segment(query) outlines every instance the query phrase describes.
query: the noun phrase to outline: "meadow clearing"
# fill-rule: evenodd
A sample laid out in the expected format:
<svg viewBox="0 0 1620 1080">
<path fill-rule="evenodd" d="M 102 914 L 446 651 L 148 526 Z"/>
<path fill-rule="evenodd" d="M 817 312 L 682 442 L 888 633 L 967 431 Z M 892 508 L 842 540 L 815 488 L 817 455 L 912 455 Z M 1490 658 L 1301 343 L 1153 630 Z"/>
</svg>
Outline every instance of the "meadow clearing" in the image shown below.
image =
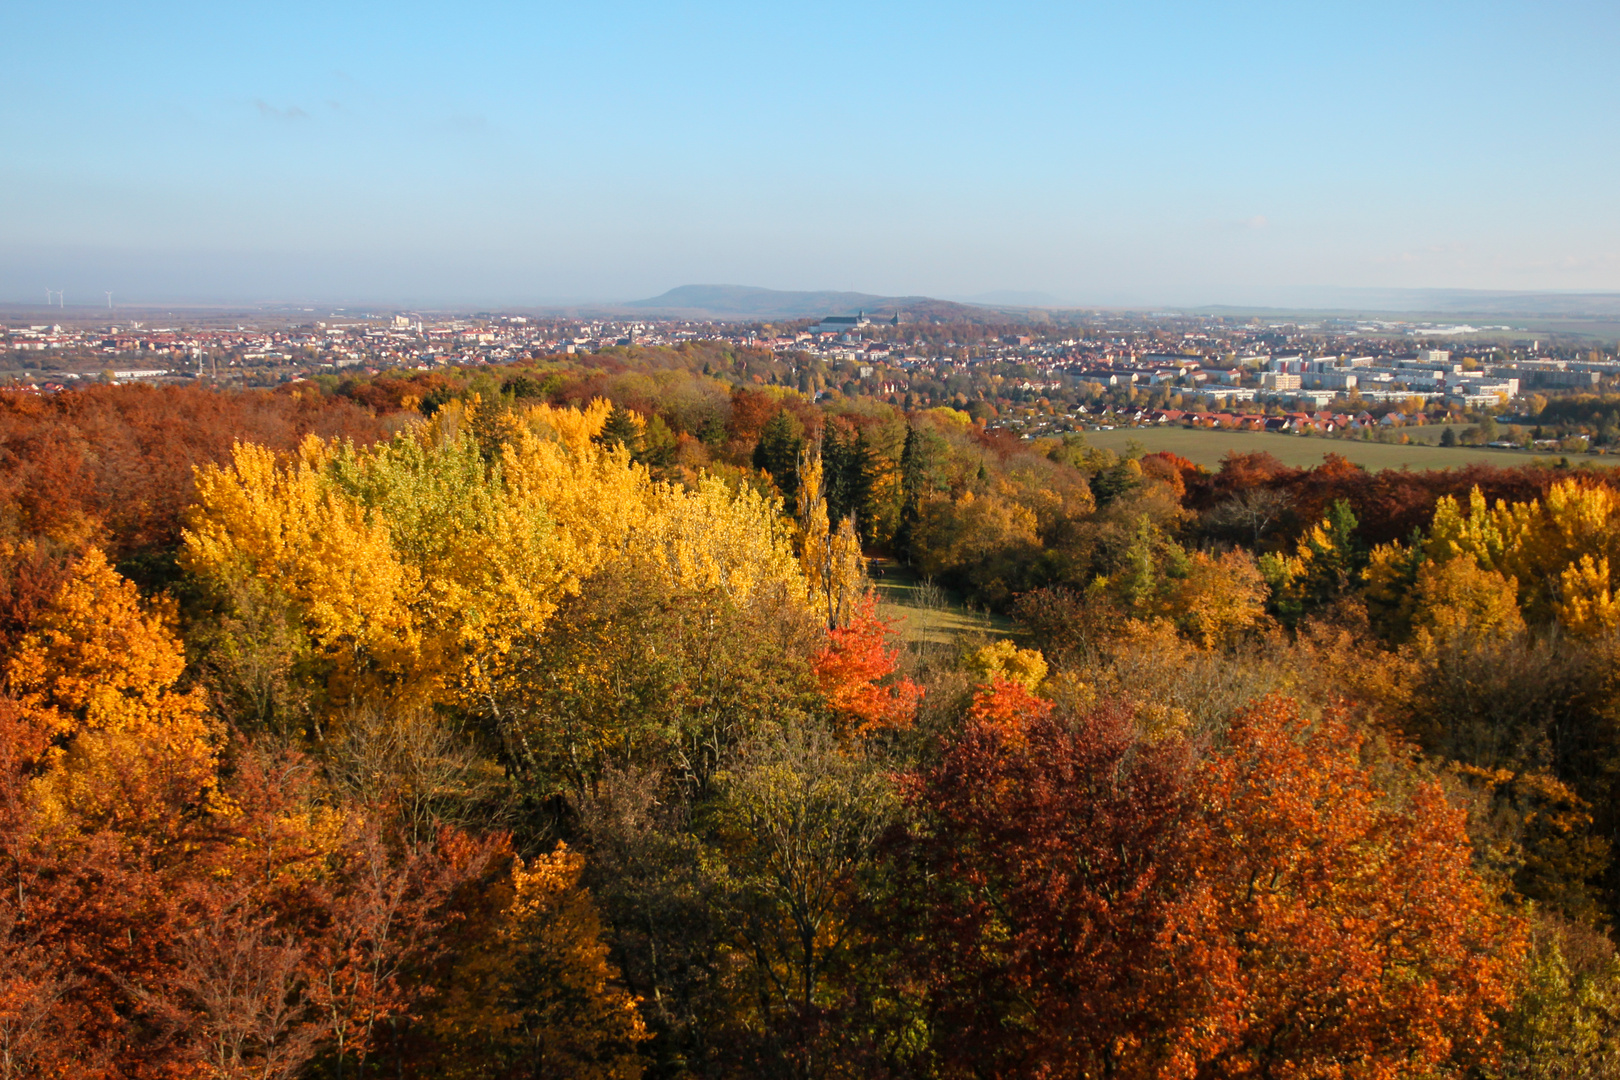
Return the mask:
<svg viewBox="0 0 1620 1080">
<path fill-rule="evenodd" d="M 1326 454 L 1334 452 L 1370 470 L 1409 468 L 1416 470 L 1443 469 L 1478 463 L 1510 468 L 1538 461 L 1553 463 L 1566 458 L 1571 465 L 1586 463 L 1604 466 L 1620 464 L 1620 458 L 1591 454 L 1532 453 L 1523 451 L 1460 446 L 1448 448 L 1417 441 L 1403 445 L 1334 437 L 1304 436 L 1283 433 L 1206 430 L 1171 426 L 1159 427 L 1118 428 L 1108 431 L 1086 431 L 1085 438 L 1094 446 L 1124 452 L 1133 440 L 1149 452 L 1170 451 L 1209 469 L 1217 469 L 1227 453 L 1267 452 L 1291 467 L 1310 467 L 1320 464 Z M 1414 439 L 1437 439 L 1440 427 L 1415 429 Z"/>
</svg>

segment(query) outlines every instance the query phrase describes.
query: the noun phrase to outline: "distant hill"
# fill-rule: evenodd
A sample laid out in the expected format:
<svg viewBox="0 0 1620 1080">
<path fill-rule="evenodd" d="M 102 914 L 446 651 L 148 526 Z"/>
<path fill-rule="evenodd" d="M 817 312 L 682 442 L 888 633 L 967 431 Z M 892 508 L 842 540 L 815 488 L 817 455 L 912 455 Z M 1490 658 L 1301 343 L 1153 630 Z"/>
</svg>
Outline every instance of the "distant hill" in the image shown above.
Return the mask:
<svg viewBox="0 0 1620 1080">
<path fill-rule="evenodd" d="M 682 285 L 656 297 L 614 305 L 614 310 L 661 317 L 725 321 L 790 320 L 864 312 L 876 321 L 900 311 L 904 321 L 922 321 L 1014 323 L 1069 319 L 1077 315 L 1047 294 L 1027 292 L 985 293 L 955 301 L 922 296 L 892 296 L 840 291 L 786 291 L 736 285 Z M 1620 293 L 1570 293 L 1435 289 L 1299 288 L 1281 292 L 1269 306 L 1213 305 L 1191 309 L 1210 314 L 1258 311 L 1422 315 L 1485 318 L 1620 319 Z"/>
<path fill-rule="evenodd" d="M 899 311 L 903 319 L 976 322 L 1017 320 L 1021 313 L 918 296 L 898 297 L 839 291 L 783 291 L 736 285 L 685 285 L 670 290 L 660 296 L 624 303 L 622 308 L 665 317 L 722 320 L 802 319 L 833 315 L 851 315 L 863 311 L 876 322 Z"/>
</svg>

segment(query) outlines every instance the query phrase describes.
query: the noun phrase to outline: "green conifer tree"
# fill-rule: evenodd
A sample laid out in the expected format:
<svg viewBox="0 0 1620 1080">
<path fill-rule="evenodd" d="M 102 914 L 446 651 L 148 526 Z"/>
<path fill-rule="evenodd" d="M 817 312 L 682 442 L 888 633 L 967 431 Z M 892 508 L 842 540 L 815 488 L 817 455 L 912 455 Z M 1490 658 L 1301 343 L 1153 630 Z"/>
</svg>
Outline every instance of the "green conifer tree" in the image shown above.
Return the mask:
<svg viewBox="0 0 1620 1080">
<path fill-rule="evenodd" d="M 804 449 L 803 429 L 787 410 L 783 409 L 768 421 L 762 431 L 753 456 L 753 466 L 768 472 L 783 495 L 790 513 L 794 511 L 798 484 L 798 461 Z"/>
</svg>

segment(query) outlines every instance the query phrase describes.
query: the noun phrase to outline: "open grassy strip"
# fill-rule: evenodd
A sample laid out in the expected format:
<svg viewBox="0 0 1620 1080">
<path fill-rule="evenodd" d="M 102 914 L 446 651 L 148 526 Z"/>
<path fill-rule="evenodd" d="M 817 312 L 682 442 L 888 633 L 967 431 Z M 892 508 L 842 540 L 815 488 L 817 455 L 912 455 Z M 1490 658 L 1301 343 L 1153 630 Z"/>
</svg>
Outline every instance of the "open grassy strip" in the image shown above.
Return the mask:
<svg viewBox="0 0 1620 1080">
<path fill-rule="evenodd" d="M 1453 468 L 1477 462 L 1511 468 L 1536 461 L 1555 462 L 1563 458 L 1571 464 L 1620 465 L 1620 457 L 1602 455 L 1541 453 L 1473 447 L 1448 448 L 1414 442 L 1405 446 L 1354 439 L 1261 432 L 1224 431 L 1170 427 L 1143 427 L 1084 432 L 1087 440 L 1095 446 L 1123 452 L 1133 440 L 1149 452 L 1170 451 L 1208 468 L 1216 469 L 1228 453 L 1266 452 L 1294 468 L 1319 465 L 1327 453 L 1336 453 L 1370 470 L 1409 468 L 1417 470 Z M 1415 437 L 1422 437 L 1422 428 L 1416 430 Z"/>
<path fill-rule="evenodd" d="M 893 559 L 880 558 L 871 560 L 871 571 L 879 596 L 879 615 L 892 623 L 903 641 L 947 644 L 963 633 L 989 634 L 1002 637 L 1016 637 L 1018 632 L 1011 620 L 1002 615 L 969 609 L 950 591 L 921 580 L 913 569 Z"/>
</svg>

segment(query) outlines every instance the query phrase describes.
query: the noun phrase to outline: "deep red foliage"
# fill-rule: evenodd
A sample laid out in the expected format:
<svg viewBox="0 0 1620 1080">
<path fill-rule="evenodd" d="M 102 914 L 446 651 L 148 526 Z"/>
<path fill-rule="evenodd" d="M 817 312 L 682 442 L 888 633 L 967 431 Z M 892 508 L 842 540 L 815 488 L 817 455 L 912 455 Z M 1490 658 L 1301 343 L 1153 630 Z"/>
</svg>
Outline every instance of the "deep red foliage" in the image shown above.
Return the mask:
<svg viewBox="0 0 1620 1080">
<path fill-rule="evenodd" d="M 1069 724 L 1038 712 L 1025 714 L 1016 734 L 996 719 L 971 720 L 942 763 L 916 783 L 912 798 L 934 821 L 908 854 L 919 882 L 908 940 L 915 942 L 911 962 L 927 986 L 947 1076 L 1103 1075 L 1115 1041 L 1149 1025 L 1155 1008 L 1142 966 L 1154 957 L 1166 917 L 1161 861 L 1185 815 L 1185 754 L 1179 747 L 1135 748 L 1130 714 L 1111 706 Z"/>
<path fill-rule="evenodd" d="M 1489 502 L 1543 500 L 1553 484 L 1570 479 L 1593 484 L 1615 483 L 1608 471 L 1576 472 L 1527 465 L 1513 468 L 1476 464 L 1451 469 L 1416 472 L 1404 470 L 1367 471 L 1334 453 L 1327 454 L 1322 465 L 1307 470 L 1286 466 L 1266 452 L 1227 455 L 1217 473 L 1183 473 L 1186 489 L 1184 505 L 1199 512 L 1246 491 L 1260 488 L 1281 491 L 1289 497 L 1298 527 L 1307 527 L 1320 519 L 1335 500 L 1347 500 L 1356 516 L 1363 541 L 1374 544 L 1406 539 L 1414 529 L 1428 527 L 1436 500 L 1448 494 L 1465 500 L 1472 489 L 1478 486 Z"/>
<path fill-rule="evenodd" d="M 1396 1079 L 1490 1060 L 1496 1011 L 1508 1004 L 1522 933 L 1474 872 L 1462 817 L 1431 784 L 1398 801 L 1382 791 L 1360 757 L 1361 740 L 1341 716 L 1309 719 L 1289 700 L 1272 697 L 1235 717 L 1227 745 L 1202 756 L 1180 737 L 1144 738 L 1118 703 L 1068 718 L 1037 707 L 975 708 L 940 763 L 909 784 L 920 825 L 898 844 L 904 885 L 889 917 L 909 972 L 924 991 L 941 1074 L 954 1077 L 1109 1076 L 1127 1080 L 1217 1080 L 1261 1076 Z"/>
<path fill-rule="evenodd" d="M 100 524 L 109 553 L 116 558 L 137 549 L 170 547 L 178 541 L 181 511 L 191 496 L 193 466 L 227 457 L 234 441 L 250 441 L 276 449 L 291 449 L 308 434 L 370 442 L 386 433 L 380 421 L 352 401 L 322 396 L 317 391 L 224 393 L 202 387 L 121 386 L 97 386 L 50 396 L 0 392 L 0 508 L 14 517 L 5 526 L 10 535 L 83 536 L 87 522 Z"/>
</svg>

